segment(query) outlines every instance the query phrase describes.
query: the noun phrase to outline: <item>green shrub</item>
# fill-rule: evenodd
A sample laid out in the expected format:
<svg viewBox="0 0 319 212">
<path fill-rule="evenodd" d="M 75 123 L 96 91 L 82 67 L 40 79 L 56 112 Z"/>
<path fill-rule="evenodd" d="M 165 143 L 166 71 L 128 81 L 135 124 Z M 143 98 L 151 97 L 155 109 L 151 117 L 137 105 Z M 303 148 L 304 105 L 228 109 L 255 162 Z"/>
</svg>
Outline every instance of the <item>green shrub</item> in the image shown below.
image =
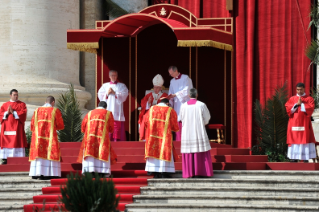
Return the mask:
<svg viewBox="0 0 319 212">
<path fill-rule="evenodd" d="M 68 91 L 62 94 L 61 93 L 57 102 L 57 108 L 61 111 L 64 124 L 65 128 L 62 130 L 58 131 L 58 135 L 60 143 L 61 142 L 66 142 L 81 141 L 83 137 L 83 133 L 81 131 L 82 115 L 76 95 L 74 88 L 75 87 L 71 84 Z"/>
<path fill-rule="evenodd" d="M 30 148 L 32 135 L 32 131 L 30 129 L 30 125 L 25 131 L 26 136 L 27 140 L 28 146 L 29 147 L 25 148 L 25 156 L 28 157 L 29 157 Z"/>
<path fill-rule="evenodd" d="M 287 127 L 289 118 L 285 108 L 285 104 L 288 100 L 287 87 L 286 82 L 282 87 L 278 87 L 275 89 L 275 93 L 272 97 L 268 99 L 264 107 L 260 103 L 257 99 L 255 103 L 254 114 L 256 127 L 255 128 L 255 133 L 257 137 L 257 144 L 252 148 L 253 154 L 262 155 L 268 155 L 268 160 L 271 162 L 277 162 L 288 161 L 287 154 L 287 146 L 286 142 L 287 136 Z"/>
<path fill-rule="evenodd" d="M 64 204 L 64 206 L 67 211 L 86 212 L 117 212 L 116 208 L 117 208 L 120 197 L 116 197 L 117 191 L 115 188 L 113 180 L 111 179 L 100 178 L 98 174 L 95 175 L 93 180 L 93 175 L 90 173 L 85 173 L 85 175 L 79 175 L 77 172 L 74 176 L 72 171 L 69 176 L 65 187 L 61 187 L 61 192 L 62 196 L 59 201 Z"/>
</svg>

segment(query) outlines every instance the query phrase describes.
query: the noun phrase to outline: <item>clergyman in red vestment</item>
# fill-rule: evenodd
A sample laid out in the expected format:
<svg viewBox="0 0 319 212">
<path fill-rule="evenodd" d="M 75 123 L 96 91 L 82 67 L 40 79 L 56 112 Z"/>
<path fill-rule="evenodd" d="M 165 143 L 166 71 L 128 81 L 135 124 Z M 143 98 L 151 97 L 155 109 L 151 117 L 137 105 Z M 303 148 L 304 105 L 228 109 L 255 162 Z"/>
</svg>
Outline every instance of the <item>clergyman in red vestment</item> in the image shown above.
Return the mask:
<svg viewBox="0 0 319 212">
<path fill-rule="evenodd" d="M 149 111 L 145 114 L 144 119 L 145 127 L 147 132 L 141 134 L 146 135 L 145 152 L 146 165 L 145 170 L 150 173 L 154 173 L 154 178 L 165 178 L 170 177 L 168 173 L 175 173 L 174 161 L 177 161 L 178 156 L 174 148 L 173 143 L 172 131 L 177 132 L 179 128 L 177 120 L 177 115 L 174 109 L 168 106 L 170 100 L 163 98 L 160 103 L 156 105 L 151 107 Z"/>
<path fill-rule="evenodd" d="M 48 179 L 54 177 L 61 177 L 60 148 L 58 139 L 57 130 L 61 130 L 64 129 L 64 124 L 61 112 L 58 108 L 54 108 L 55 102 L 55 98 L 52 96 L 48 96 L 44 105 L 36 109 L 32 118 L 31 123 L 32 138 L 31 143 L 30 149 L 29 160 L 31 163 L 29 175 L 34 179 L 38 178 L 43 179 Z"/>
<path fill-rule="evenodd" d="M 285 105 L 289 118 L 287 133 L 287 138 L 288 150 L 287 157 L 294 161 L 297 160 L 308 160 L 316 157 L 315 139 L 312 126 L 311 120 L 311 116 L 314 110 L 315 105 L 313 98 L 305 93 L 305 87 L 304 83 L 298 83 L 296 87 L 297 95 L 290 98 Z"/>
<path fill-rule="evenodd" d="M 114 128 L 114 119 L 111 111 L 106 110 L 108 104 L 104 101 L 101 101 L 96 109 L 93 110 L 88 113 L 83 120 L 81 128 L 82 132 L 85 133 L 82 142 L 78 159 L 78 162 L 82 163 L 82 173 L 89 172 L 93 172 L 98 173 L 103 176 L 111 174 L 111 164 L 115 164 L 117 160 L 117 157 L 111 145 L 109 134 L 113 132 Z"/>
<path fill-rule="evenodd" d="M 10 100 L 2 105 L 0 111 L 1 125 L 0 148 L 0 159 L 3 159 L 2 163 L 5 164 L 8 157 L 25 157 L 25 149 L 27 146 L 27 142 L 26 135 L 24 129 L 26 119 L 27 115 L 27 109 L 26 104 L 18 99 L 18 92 L 15 88 L 10 91 Z"/>
</svg>

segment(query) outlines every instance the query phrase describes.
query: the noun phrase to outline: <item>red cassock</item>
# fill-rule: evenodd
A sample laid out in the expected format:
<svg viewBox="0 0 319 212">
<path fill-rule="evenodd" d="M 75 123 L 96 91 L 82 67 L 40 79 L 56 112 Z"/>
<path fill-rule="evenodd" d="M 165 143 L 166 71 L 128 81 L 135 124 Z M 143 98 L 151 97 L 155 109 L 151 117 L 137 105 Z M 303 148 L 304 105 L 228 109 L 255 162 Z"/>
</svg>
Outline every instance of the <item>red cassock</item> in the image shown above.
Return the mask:
<svg viewBox="0 0 319 212">
<path fill-rule="evenodd" d="M 145 96 L 141 101 L 141 111 L 139 117 L 138 123 L 141 124 L 143 120 L 143 117 L 147 111 L 146 108 L 146 107 L 149 97 L 151 97 L 151 99 L 152 103 L 154 100 L 154 98 L 151 91 L 150 93 Z M 157 102 L 157 104 L 160 103 L 161 100 L 160 99 L 164 97 L 166 97 L 169 95 L 166 93 L 162 93 L 162 94 L 159 98 Z"/>
<path fill-rule="evenodd" d="M 316 143 L 315 139 L 312 126 L 311 120 L 311 116 L 314 110 L 315 105 L 314 104 L 314 99 L 311 97 L 307 95 L 301 97 L 303 103 L 305 107 L 306 112 L 302 112 L 301 110 L 301 106 L 299 106 L 295 112 L 291 114 L 291 110 L 298 101 L 299 100 L 299 96 L 294 96 L 289 99 L 285 105 L 289 118 L 287 133 L 287 142 L 288 146 L 291 146 L 291 144 L 297 144 Z"/>
<path fill-rule="evenodd" d="M 177 117 L 175 110 L 170 107 L 162 106 L 155 105 L 148 111 L 144 117 L 144 121 L 146 130 L 146 135 L 145 140 L 146 138 L 145 149 L 145 159 L 149 157 L 161 160 L 167 161 L 171 161 L 172 151 L 175 163 L 178 159 L 178 155 L 173 145 L 172 132 L 173 131 L 175 132 L 179 130 L 178 122 Z"/>
<path fill-rule="evenodd" d="M 27 114 L 27 110 L 26 105 L 24 102 L 17 100 L 19 101 L 13 102 L 7 102 L 2 105 L 0 110 L 1 126 L 1 132 L 0 147 L 3 148 L 26 148 L 27 146 L 27 141 L 24 129 Z M 15 119 L 13 114 L 8 114 L 7 119 L 3 119 L 4 115 L 4 114 L 8 109 L 11 104 L 12 109 L 17 112 L 19 119 Z"/>
<path fill-rule="evenodd" d="M 38 158 L 55 161 L 60 161 L 60 156 L 61 156 L 59 143 L 58 139 L 57 130 L 61 130 L 64 129 L 64 124 L 63 120 L 62 115 L 59 109 L 51 107 L 41 107 L 36 109 L 32 118 L 31 123 L 32 138 L 30 150 L 29 161 L 33 161 Z"/>
<path fill-rule="evenodd" d="M 108 162 L 110 155 L 111 164 L 115 164 L 117 160 L 117 156 L 112 148 L 111 143 L 109 137 L 109 133 L 112 133 L 114 129 L 114 119 L 111 111 L 106 111 L 108 110 L 98 108 L 91 111 L 86 115 L 82 122 L 81 129 L 84 134 L 80 151 L 78 158 L 78 162 L 82 163 L 83 157 L 91 156 L 96 159 Z"/>
</svg>

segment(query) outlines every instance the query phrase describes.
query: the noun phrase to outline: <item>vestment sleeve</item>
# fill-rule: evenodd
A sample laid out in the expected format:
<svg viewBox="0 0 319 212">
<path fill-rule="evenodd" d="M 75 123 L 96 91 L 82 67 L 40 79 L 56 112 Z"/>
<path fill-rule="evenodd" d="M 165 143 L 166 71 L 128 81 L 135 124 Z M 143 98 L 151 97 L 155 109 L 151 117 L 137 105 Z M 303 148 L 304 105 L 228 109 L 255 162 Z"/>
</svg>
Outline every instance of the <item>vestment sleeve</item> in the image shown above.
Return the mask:
<svg viewBox="0 0 319 212">
<path fill-rule="evenodd" d="M 312 114 L 314 110 L 315 106 L 314 99 L 312 97 L 308 97 L 304 103 L 303 101 L 304 106 L 306 111 L 307 117 L 311 117 Z"/>
<path fill-rule="evenodd" d="M 294 98 L 290 98 L 286 103 L 285 105 L 286 109 L 286 111 L 289 117 L 292 117 L 293 116 L 292 109 L 294 107 L 295 103 L 293 99 Z"/>
<path fill-rule="evenodd" d="M 170 120 L 171 130 L 175 132 L 179 131 L 180 130 L 179 127 L 178 123 L 177 114 L 175 110 L 173 108 L 170 115 Z"/>
<path fill-rule="evenodd" d="M 35 128 L 34 123 L 35 115 L 37 110 L 37 108 L 34 112 L 33 116 L 32 116 L 30 128 L 31 132 L 34 132 Z"/>
<path fill-rule="evenodd" d="M 107 122 L 108 126 L 108 129 L 109 133 L 113 133 L 114 129 L 114 118 L 112 112 L 110 112 L 109 119 L 108 120 L 108 124 Z"/>
<path fill-rule="evenodd" d="M 140 125 L 139 133 L 140 135 L 140 140 L 142 140 L 149 139 L 145 137 L 148 124 L 149 116 L 149 112 L 150 111 L 146 112 Z"/>
<path fill-rule="evenodd" d="M 116 92 L 116 101 L 118 101 L 118 103 L 123 103 L 127 98 L 128 94 L 128 90 L 125 84 L 123 84 L 119 87 L 121 88 Z"/>
<path fill-rule="evenodd" d="M 202 113 L 205 126 L 206 125 L 209 123 L 210 117 L 211 119 L 210 113 L 205 103 L 202 108 Z"/>
<path fill-rule="evenodd" d="M 58 108 L 56 111 L 56 115 L 55 120 L 56 130 L 63 130 L 64 128 L 64 123 L 61 112 Z"/>
<path fill-rule="evenodd" d="M 104 83 L 99 90 L 98 93 L 98 97 L 100 101 L 105 101 L 107 96 L 107 89 L 106 91 L 107 87 Z"/>
<path fill-rule="evenodd" d="M 25 103 L 20 103 L 17 109 L 16 110 L 17 114 L 19 117 L 19 122 L 24 123 L 26 121 L 27 115 L 27 108 Z"/>
<path fill-rule="evenodd" d="M 1 107 L 0 112 L 1 123 L 2 123 L 4 119 L 3 120 L 5 112 L 7 112 L 7 110 L 5 106 L 5 105 L 4 103 Z"/>
<path fill-rule="evenodd" d="M 86 128 L 88 119 L 88 115 L 87 113 L 83 120 L 81 125 L 81 129 L 82 133 L 85 133 L 86 132 Z"/>
<path fill-rule="evenodd" d="M 182 90 L 175 93 L 176 97 L 178 98 L 180 102 L 184 103 L 189 100 L 189 92 L 191 88 L 193 88 L 192 82 L 190 78 L 188 76 L 186 80 L 186 84 L 185 86 Z"/>
</svg>

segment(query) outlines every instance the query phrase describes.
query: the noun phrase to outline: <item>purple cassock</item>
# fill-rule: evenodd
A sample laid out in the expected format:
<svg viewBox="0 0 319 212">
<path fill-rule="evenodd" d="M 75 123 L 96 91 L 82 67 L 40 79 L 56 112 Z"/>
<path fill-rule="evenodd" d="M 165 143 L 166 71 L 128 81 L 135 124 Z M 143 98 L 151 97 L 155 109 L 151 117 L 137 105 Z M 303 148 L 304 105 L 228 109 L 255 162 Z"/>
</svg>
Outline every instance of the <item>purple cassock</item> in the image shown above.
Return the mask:
<svg viewBox="0 0 319 212">
<path fill-rule="evenodd" d="M 193 134 L 192 138 L 185 134 L 186 135 L 182 134 L 182 162 L 183 178 L 190 178 L 194 176 L 212 177 L 213 175 L 212 159 L 211 158 L 209 141 L 205 130 L 200 130 L 200 128 L 192 127 L 192 124 L 201 125 L 201 128 L 205 127 L 205 124 L 207 124 L 210 118 L 210 116 L 209 112 L 204 103 L 200 102 L 195 99 L 190 99 L 187 103 L 183 105 L 180 114 L 183 119 L 183 127 L 189 126 L 193 129 L 191 133 Z M 185 153 L 187 146 L 194 146 L 194 144 L 201 147 L 196 151 L 198 152 Z M 194 134 L 197 135 L 199 134 L 202 133 L 204 138 L 199 137 L 196 139 L 194 139 Z M 205 112 L 205 108 L 207 109 L 206 114 L 202 114 L 201 111 Z M 190 140 L 196 143 L 186 143 Z M 202 141 L 197 144 L 195 140 Z M 187 138 L 191 139 L 183 139 L 183 135 Z M 193 124 L 192 122 L 187 125 L 192 119 Z M 195 118 L 187 118 L 187 116 Z M 205 116 L 209 117 L 205 120 Z M 190 106 L 195 108 L 189 108 Z M 207 151 L 201 151 L 205 149 Z M 193 112 L 194 114 L 189 114 Z M 186 131 L 190 131 L 189 129 Z M 183 150 L 183 146 L 185 147 Z"/>
</svg>

